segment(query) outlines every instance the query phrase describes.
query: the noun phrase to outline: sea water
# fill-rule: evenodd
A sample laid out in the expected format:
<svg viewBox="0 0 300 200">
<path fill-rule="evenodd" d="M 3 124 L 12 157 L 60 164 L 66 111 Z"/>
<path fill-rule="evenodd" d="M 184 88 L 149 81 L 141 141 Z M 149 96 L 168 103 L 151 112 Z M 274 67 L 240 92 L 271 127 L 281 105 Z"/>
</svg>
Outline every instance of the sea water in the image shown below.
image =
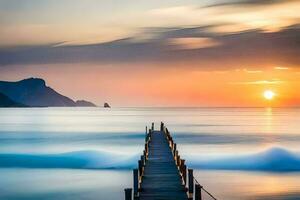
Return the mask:
<svg viewBox="0 0 300 200">
<path fill-rule="evenodd" d="M 145 127 L 153 121 L 158 129 L 160 121 L 164 121 L 174 138 L 182 158 L 186 159 L 187 165 L 195 170 L 195 176 L 205 189 L 219 199 L 230 200 L 246 200 L 255 199 L 259 200 L 278 199 L 285 200 L 300 199 L 300 108 L 114 108 L 110 109 L 98 108 L 2 108 L 0 112 L 0 199 L 36 199 L 43 200 L 70 199 L 74 200 L 78 199 L 117 200 L 124 198 L 124 188 L 132 186 L 132 169 L 136 167 L 138 159 L 144 149 Z"/>
</svg>

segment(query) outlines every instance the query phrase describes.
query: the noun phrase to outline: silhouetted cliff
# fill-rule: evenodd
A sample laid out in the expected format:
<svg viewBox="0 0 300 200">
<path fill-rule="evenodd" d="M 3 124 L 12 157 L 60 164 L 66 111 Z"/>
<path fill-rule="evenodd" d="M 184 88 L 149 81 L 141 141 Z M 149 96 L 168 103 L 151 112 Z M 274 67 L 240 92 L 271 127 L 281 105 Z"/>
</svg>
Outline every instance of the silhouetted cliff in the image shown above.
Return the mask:
<svg viewBox="0 0 300 200">
<path fill-rule="evenodd" d="M 12 100 L 19 103 L 29 106 L 34 107 L 73 107 L 77 106 L 75 102 L 71 99 L 58 93 L 50 87 L 48 87 L 43 79 L 35 78 L 30 78 L 15 82 L 0 81 L 0 92 L 2 93 Z"/>
<path fill-rule="evenodd" d="M 0 94 L 0 107 L 26 107 L 25 105 L 18 103 L 12 100 L 8 97 L 5 95 L 1 93 Z"/>
</svg>

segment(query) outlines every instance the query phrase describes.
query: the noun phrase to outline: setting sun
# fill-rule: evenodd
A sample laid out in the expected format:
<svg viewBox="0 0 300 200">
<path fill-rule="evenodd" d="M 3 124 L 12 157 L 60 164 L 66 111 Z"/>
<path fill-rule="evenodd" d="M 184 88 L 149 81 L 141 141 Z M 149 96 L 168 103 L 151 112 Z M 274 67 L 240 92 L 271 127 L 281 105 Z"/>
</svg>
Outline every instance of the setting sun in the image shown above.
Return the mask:
<svg viewBox="0 0 300 200">
<path fill-rule="evenodd" d="M 274 92 L 270 90 L 265 90 L 267 91 L 264 91 L 263 95 L 265 99 L 270 100 L 272 100 L 274 98 L 275 94 Z"/>
</svg>

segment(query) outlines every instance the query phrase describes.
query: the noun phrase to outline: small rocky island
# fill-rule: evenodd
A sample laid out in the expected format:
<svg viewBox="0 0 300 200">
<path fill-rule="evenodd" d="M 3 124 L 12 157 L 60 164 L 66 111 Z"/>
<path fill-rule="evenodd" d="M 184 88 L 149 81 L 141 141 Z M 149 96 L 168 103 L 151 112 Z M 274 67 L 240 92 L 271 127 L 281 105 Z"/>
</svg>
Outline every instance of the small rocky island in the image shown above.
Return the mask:
<svg viewBox="0 0 300 200">
<path fill-rule="evenodd" d="M 104 104 L 104 108 L 111 108 L 109 104 L 105 102 Z"/>
</svg>

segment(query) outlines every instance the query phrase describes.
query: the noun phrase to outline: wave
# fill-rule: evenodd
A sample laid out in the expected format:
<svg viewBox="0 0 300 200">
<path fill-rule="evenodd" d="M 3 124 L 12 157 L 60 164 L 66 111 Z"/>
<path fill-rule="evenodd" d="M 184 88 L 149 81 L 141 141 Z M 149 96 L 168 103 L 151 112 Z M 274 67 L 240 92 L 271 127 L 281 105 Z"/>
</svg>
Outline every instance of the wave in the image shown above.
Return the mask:
<svg viewBox="0 0 300 200">
<path fill-rule="evenodd" d="M 120 154 L 111 153 L 98 151 L 76 151 L 72 152 L 57 154 L 0 154 L 0 167 L 5 168 L 13 167 L 28 168 L 59 168 L 82 169 L 128 169 L 136 167 L 136 162 L 138 159 L 138 155 L 134 155 L 128 156 Z"/>
<path fill-rule="evenodd" d="M 82 169 L 132 169 L 137 167 L 137 161 L 139 158 L 139 154 L 133 155 L 127 155 L 98 151 L 74 151 L 74 152 L 55 154 L 0 154 L 0 168 L 18 167 L 23 168 L 59 168 Z M 187 161 L 188 167 L 196 169 L 228 170 L 266 171 L 277 172 L 285 172 L 300 171 L 300 156 L 285 149 L 277 147 L 273 147 L 262 152 L 250 154 L 238 155 L 230 155 L 214 158 L 199 156 L 184 155 Z"/>
<path fill-rule="evenodd" d="M 189 161 L 189 166 L 193 168 L 203 169 L 226 170 L 236 170 L 259 171 L 282 172 L 287 172 L 300 171 L 300 156 L 285 149 L 278 147 L 273 147 L 261 152 L 252 154 L 238 155 L 232 155 L 226 156 L 222 158 L 203 159 L 199 160 L 198 158 L 191 158 L 190 163 Z"/>
</svg>

